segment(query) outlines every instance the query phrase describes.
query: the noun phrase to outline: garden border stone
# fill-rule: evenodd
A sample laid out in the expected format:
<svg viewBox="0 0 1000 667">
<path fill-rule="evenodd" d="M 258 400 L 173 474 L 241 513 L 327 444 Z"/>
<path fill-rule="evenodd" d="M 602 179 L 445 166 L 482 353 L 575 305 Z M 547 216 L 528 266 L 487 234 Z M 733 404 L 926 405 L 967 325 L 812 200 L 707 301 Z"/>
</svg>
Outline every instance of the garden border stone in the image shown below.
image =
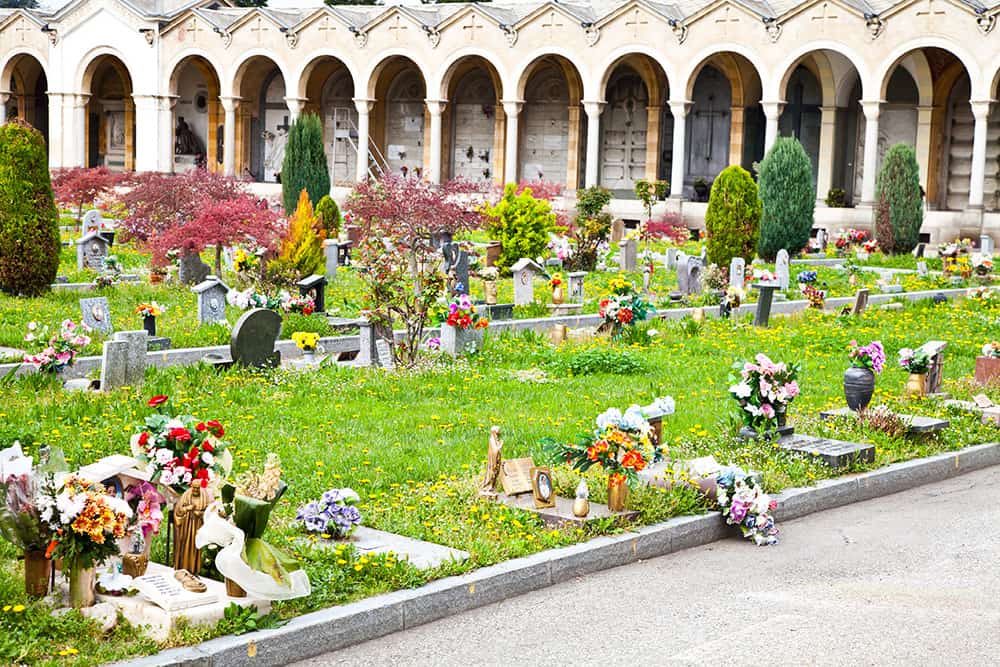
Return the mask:
<svg viewBox="0 0 1000 667">
<path fill-rule="evenodd" d="M 275 666 L 306 659 L 560 583 L 576 577 L 714 542 L 735 534 L 723 524 L 719 511 L 700 515 L 678 517 L 618 535 L 599 537 L 590 541 L 534 554 L 428 583 L 417 589 L 398 591 L 299 616 L 281 627 L 239 636 L 220 637 L 192 647 L 177 648 L 118 664 L 139 667 L 177 665 L 186 667 Z M 821 482 L 810 488 L 790 488 L 775 496 L 780 504 L 774 515 L 779 522 L 795 519 L 809 514 L 910 489 L 991 466 L 1000 465 L 1000 443 L 988 443 Z"/>
</svg>

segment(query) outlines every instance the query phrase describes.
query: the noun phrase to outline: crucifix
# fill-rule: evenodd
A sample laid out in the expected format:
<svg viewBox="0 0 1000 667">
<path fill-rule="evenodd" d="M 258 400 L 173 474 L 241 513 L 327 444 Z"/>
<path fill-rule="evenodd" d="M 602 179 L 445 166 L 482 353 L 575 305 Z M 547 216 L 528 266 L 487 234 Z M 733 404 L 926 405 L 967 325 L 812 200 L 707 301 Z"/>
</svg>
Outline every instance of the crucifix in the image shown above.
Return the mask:
<svg viewBox="0 0 1000 667">
<path fill-rule="evenodd" d="M 25 25 L 25 20 L 21 19 L 18 23 L 18 27 L 15 28 L 15 32 L 19 34 L 21 42 L 25 42 L 25 34 L 29 29 Z"/>
<path fill-rule="evenodd" d="M 633 26 L 633 34 L 635 38 L 639 38 L 638 37 L 639 30 L 641 25 L 647 25 L 648 21 L 644 20 L 640 20 L 641 16 L 641 11 L 637 7 L 634 12 L 632 21 L 626 21 L 625 24 L 627 26 Z"/>
<path fill-rule="evenodd" d="M 256 27 L 251 29 L 251 32 L 255 32 L 257 35 L 257 43 L 260 44 L 262 37 L 262 33 L 267 31 L 269 29 L 262 26 L 262 19 L 258 16 Z"/>
<path fill-rule="evenodd" d="M 199 28 L 197 24 L 197 20 L 194 18 L 192 18 L 186 31 L 186 32 L 190 34 L 192 39 L 192 43 L 197 43 L 197 34 L 204 31 L 204 29 Z"/>
<path fill-rule="evenodd" d="M 283 131 L 287 133 L 290 128 L 289 121 L 289 115 L 284 115 L 282 123 L 277 125 L 275 129 Z"/>
<path fill-rule="evenodd" d="M 550 12 L 549 23 L 543 23 L 541 27 L 549 29 L 549 36 L 550 40 L 554 40 L 555 35 L 554 34 L 556 28 L 561 28 L 564 24 L 560 23 L 556 23 L 556 13 L 554 10 Z"/>
<path fill-rule="evenodd" d="M 706 142 L 707 149 L 705 159 L 709 163 L 713 156 L 714 132 L 715 118 L 725 118 L 728 112 L 721 110 L 715 110 L 714 105 L 715 95 L 709 95 L 707 101 L 707 110 L 699 110 L 694 113 L 698 117 L 703 117 L 707 119 L 708 127 L 708 138 Z"/>
<path fill-rule="evenodd" d="M 395 16 L 395 25 L 391 25 L 388 29 L 393 32 L 394 38 L 397 42 L 399 40 L 400 32 L 409 28 L 401 23 L 401 16 L 397 13 Z"/>
<path fill-rule="evenodd" d="M 929 25 L 933 24 L 935 17 L 940 17 L 945 15 L 945 11 L 939 9 L 935 9 L 934 0 L 927 0 L 927 6 L 926 10 L 916 12 L 916 16 L 925 16 L 928 24 Z"/>
<path fill-rule="evenodd" d="M 480 30 L 484 27 L 481 23 L 477 23 L 477 19 L 476 14 L 472 13 L 470 16 L 469 24 L 463 25 L 463 31 L 467 31 L 466 34 L 468 38 L 468 41 L 475 41 L 476 30 Z"/>
<path fill-rule="evenodd" d="M 325 42 L 328 42 L 330 33 L 336 29 L 330 26 L 330 21 L 329 17 L 325 17 L 321 26 L 317 29 L 323 36 Z"/>
</svg>

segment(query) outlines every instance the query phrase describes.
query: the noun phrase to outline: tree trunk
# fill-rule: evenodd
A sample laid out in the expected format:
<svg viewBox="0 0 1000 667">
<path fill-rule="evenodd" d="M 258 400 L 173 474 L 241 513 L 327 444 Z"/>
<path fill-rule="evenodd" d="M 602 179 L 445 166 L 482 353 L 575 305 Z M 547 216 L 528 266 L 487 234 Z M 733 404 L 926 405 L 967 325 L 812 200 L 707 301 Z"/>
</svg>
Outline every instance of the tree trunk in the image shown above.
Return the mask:
<svg viewBox="0 0 1000 667">
<path fill-rule="evenodd" d="M 221 265 L 222 255 L 222 244 L 216 244 L 215 263 L 215 275 L 221 279 L 222 275 Z"/>
</svg>

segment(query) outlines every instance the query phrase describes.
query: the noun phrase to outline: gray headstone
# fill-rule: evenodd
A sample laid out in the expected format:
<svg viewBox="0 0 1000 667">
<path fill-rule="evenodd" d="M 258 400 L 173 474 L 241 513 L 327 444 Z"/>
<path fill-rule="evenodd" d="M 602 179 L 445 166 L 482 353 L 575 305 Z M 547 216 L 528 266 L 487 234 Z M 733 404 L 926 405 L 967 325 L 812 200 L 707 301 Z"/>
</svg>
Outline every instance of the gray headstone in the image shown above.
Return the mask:
<svg viewBox="0 0 1000 667">
<path fill-rule="evenodd" d="M 852 315 L 862 315 L 867 307 L 869 294 L 869 289 L 864 288 L 857 291 L 854 305 L 852 309 Z"/>
<path fill-rule="evenodd" d="M 635 271 L 637 266 L 637 240 L 633 237 L 625 240 L 621 243 L 620 254 L 621 258 L 620 267 L 623 271 Z"/>
<path fill-rule="evenodd" d="M 453 294 L 469 294 L 469 265 L 468 254 L 460 248 L 458 243 L 449 241 L 441 245 L 441 249 L 444 259 L 444 272 L 454 284 Z"/>
<path fill-rule="evenodd" d="M 378 338 L 375 343 L 376 352 L 379 366 L 389 370 L 395 369 L 395 364 L 393 355 L 390 347 L 388 341 L 382 338 Z"/>
<path fill-rule="evenodd" d="M 124 355 L 124 374 L 122 378 L 123 386 L 137 387 L 143 383 L 146 369 L 146 357 L 148 333 L 144 330 L 118 332 L 114 334 L 113 342 L 125 342 Z M 119 379 L 119 373 L 116 369 L 112 374 L 112 381 Z M 118 363 L 122 360 L 120 356 L 116 350 L 114 362 Z M 102 382 L 102 389 L 107 390 L 115 387 L 108 387 Z M 102 360 L 102 376 L 104 371 Z"/>
<path fill-rule="evenodd" d="M 678 256 L 678 252 L 679 252 L 677 248 L 668 248 L 666 251 L 666 268 L 669 270 L 673 270 L 676 268 Z"/>
<path fill-rule="evenodd" d="M 198 304 L 197 310 L 200 325 L 226 321 L 226 299 L 229 289 L 220 279 L 214 276 L 207 276 L 206 279 L 190 289 L 197 294 Z"/>
<path fill-rule="evenodd" d="M 374 366 L 376 363 L 376 353 L 375 340 L 373 328 L 371 321 L 366 318 L 362 318 L 358 320 L 359 332 L 359 353 L 355 361 L 355 365 L 366 367 Z"/>
<path fill-rule="evenodd" d="M 733 257 L 730 263 L 729 272 L 729 286 L 740 290 L 744 289 L 745 281 L 745 260 L 741 257 Z"/>
<path fill-rule="evenodd" d="M 650 286 L 651 274 L 647 271 L 643 271 L 642 275 L 643 277 L 643 293 L 647 300 L 649 300 L 650 294 Z"/>
<path fill-rule="evenodd" d="M 758 283 L 753 285 L 758 291 L 758 297 L 757 306 L 755 314 L 754 325 L 760 327 L 768 327 L 774 293 L 778 289 L 778 285 L 773 283 Z"/>
<path fill-rule="evenodd" d="M 281 332 L 282 319 L 278 314 L 268 309 L 259 308 L 250 310 L 242 315 L 233 327 L 230 349 L 233 360 L 236 364 L 254 368 L 277 367 L 280 362 L 280 353 L 275 350 L 275 344 Z"/>
<path fill-rule="evenodd" d="M 530 259 L 522 258 L 511 267 L 514 286 L 514 305 L 525 305 L 534 302 L 533 280 L 534 276 L 543 272 L 540 266 Z"/>
<path fill-rule="evenodd" d="M 98 271 L 103 270 L 105 261 L 109 253 L 110 246 L 107 240 L 97 232 L 93 231 L 85 235 L 77 241 L 77 269 L 80 271 L 87 269 Z"/>
<path fill-rule="evenodd" d="M 926 261 L 918 261 L 917 264 L 917 270 L 918 276 L 923 277 L 928 275 L 929 273 L 928 267 Z"/>
<path fill-rule="evenodd" d="M 585 299 L 584 283 L 586 272 L 582 271 L 570 272 L 567 275 L 568 297 L 570 302 L 575 303 L 583 303 Z"/>
<path fill-rule="evenodd" d="M 818 229 L 816 237 L 817 246 L 821 252 L 825 251 L 827 243 L 827 234 L 825 229 Z"/>
<path fill-rule="evenodd" d="M 326 274 L 327 280 L 332 282 L 336 276 L 337 269 L 339 266 L 339 239 L 324 240 L 324 246 Z"/>
<path fill-rule="evenodd" d="M 179 281 L 184 284 L 197 284 L 205 281 L 211 271 L 210 267 L 202 261 L 196 253 L 185 253 L 180 256 L 178 275 Z"/>
<path fill-rule="evenodd" d="M 102 217 L 100 213 L 97 209 L 91 209 L 84 214 L 81 226 L 81 235 L 86 236 L 90 233 L 95 233 L 100 231 L 102 223 Z"/>
<path fill-rule="evenodd" d="M 103 343 L 102 361 L 100 383 L 103 391 L 112 391 L 128 384 L 126 380 L 129 342 L 118 340 L 110 340 Z"/>
<path fill-rule="evenodd" d="M 778 277 L 779 289 L 785 292 L 789 287 L 789 255 L 786 249 L 782 249 L 778 251 L 776 258 L 775 271 Z"/>
<path fill-rule="evenodd" d="M 688 277 L 687 282 L 688 290 L 688 294 L 694 295 L 702 293 L 702 279 L 703 265 L 700 259 L 692 257 L 688 259 Z"/>
<path fill-rule="evenodd" d="M 703 245 L 700 254 L 700 258 L 702 266 L 707 266 L 707 246 Z"/>
<path fill-rule="evenodd" d="M 992 237 L 988 235 L 984 234 L 980 236 L 980 252 L 985 254 L 992 255 L 994 251 L 994 241 Z"/>
<path fill-rule="evenodd" d="M 943 353 L 947 346 L 946 341 L 931 341 L 922 345 L 920 349 L 927 353 L 930 358 L 930 363 L 927 374 L 926 381 L 926 391 L 928 395 L 940 394 L 943 372 Z"/>
<path fill-rule="evenodd" d="M 93 329 L 107 336 L 113 332 L 113 328 L 109 306 L 106 297 L 79 299 L 83 323 Z"/>
</svg>

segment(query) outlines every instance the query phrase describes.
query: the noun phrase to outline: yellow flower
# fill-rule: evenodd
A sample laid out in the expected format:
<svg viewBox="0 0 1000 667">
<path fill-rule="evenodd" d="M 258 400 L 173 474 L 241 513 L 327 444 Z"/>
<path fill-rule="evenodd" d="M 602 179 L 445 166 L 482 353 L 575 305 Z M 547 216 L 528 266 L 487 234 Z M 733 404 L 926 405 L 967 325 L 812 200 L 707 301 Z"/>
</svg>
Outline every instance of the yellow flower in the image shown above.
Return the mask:
<svg viewBox="0 0 1000 667">
<path fill-rule="evenodd" d="M 25 606 L 21 604 L 17 604 L 12 607 L 12 611 L 15 613 L 20 613 L 24 611 L 25 610 Z"/>
</svg>

